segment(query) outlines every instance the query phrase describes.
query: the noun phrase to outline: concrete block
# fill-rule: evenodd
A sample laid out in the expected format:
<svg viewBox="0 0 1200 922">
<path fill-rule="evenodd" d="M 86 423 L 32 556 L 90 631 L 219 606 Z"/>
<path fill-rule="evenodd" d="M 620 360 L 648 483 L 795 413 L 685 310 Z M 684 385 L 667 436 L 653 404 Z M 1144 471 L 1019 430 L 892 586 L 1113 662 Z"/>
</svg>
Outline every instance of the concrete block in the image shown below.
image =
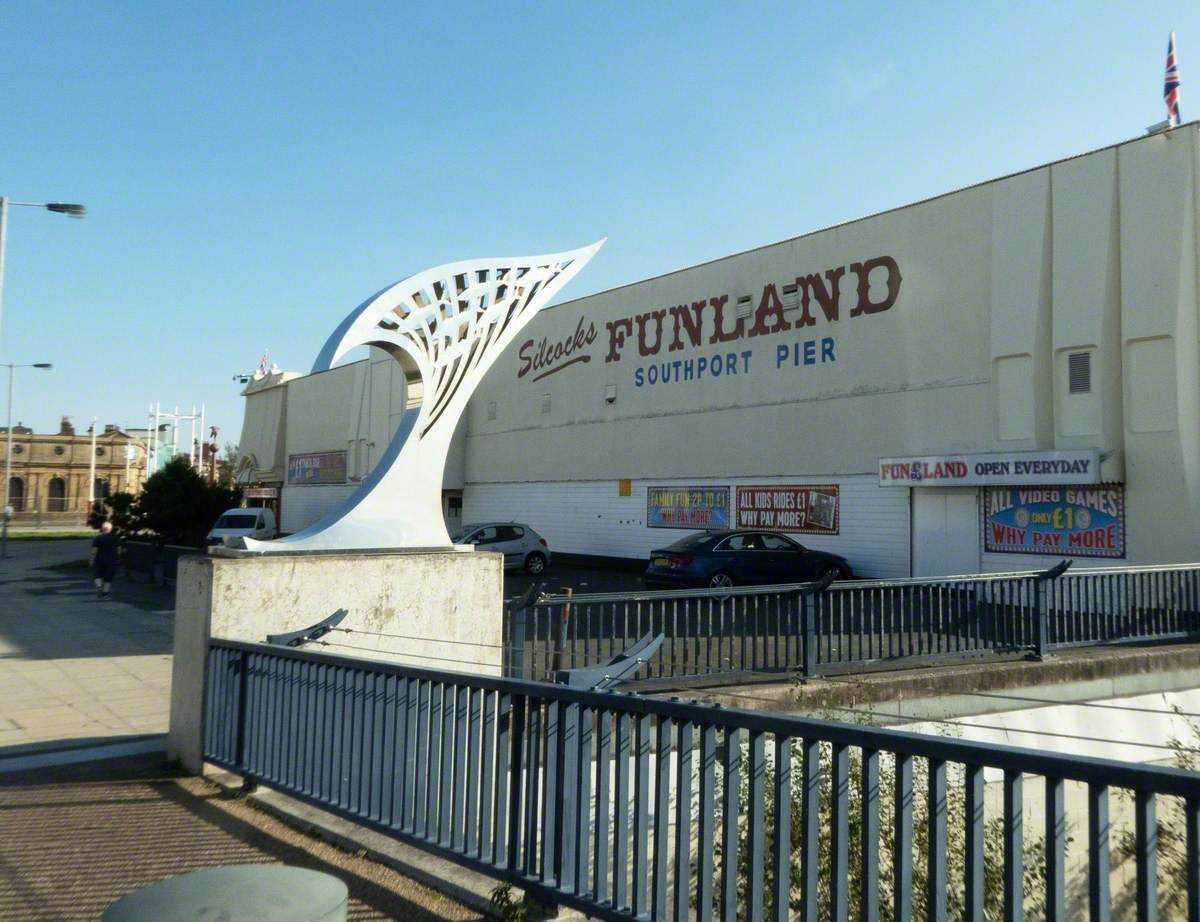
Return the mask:
<svg viewBox="0 0 1200 922">
<path fill-rule="evenodd" d="M 321 621 L 342 607 L 349 613 L 337 631 L 325 637 L 327 652 L 437 669 L 499 675 L 502 667 L 503 555 L 456 548 L 391 551 L 318 552 L 268 555 L 222 550 L 214 555 L 182 557 L 178 568 L 169 744 L 169 756 L 194 773 L 200 773 L 204 667 L 209 637 L 261 642 L 270 634 L 293 631 Z"/>
</svg>

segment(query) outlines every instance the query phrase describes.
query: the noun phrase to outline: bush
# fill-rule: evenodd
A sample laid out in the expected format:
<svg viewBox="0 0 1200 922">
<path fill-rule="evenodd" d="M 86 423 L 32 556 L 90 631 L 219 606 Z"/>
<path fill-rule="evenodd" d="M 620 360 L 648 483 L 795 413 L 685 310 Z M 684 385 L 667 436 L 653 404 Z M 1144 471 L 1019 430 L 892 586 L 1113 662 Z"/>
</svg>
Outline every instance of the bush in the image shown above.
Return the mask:
<svg viewBox="0 0 1200 922">
<path fill-rule="evenodd" d="M 120 534 L 126 534 L 131 531 L 136 500 L 133 494 L 126 492 L 116 492 L 104 499 L 98 500 L 94 503 L 93 508 L 87 519 L 87 525 L 92 528 L 98 530 L 105 521 L 111 521 L 114 531 Z"/>
<path fill-rule="evenodd" d="M 202 547 L 206 535 L 222 512 L 240 504 L 240 491 L 209 483 L 183 458 L 176 458 L 167 463 L 162 470 L 151 476 L 129 510 L 125 531 L 147 533 L 164 542 Z M 114 519 L 114 528 L 119 527 Z"/>
</svg>

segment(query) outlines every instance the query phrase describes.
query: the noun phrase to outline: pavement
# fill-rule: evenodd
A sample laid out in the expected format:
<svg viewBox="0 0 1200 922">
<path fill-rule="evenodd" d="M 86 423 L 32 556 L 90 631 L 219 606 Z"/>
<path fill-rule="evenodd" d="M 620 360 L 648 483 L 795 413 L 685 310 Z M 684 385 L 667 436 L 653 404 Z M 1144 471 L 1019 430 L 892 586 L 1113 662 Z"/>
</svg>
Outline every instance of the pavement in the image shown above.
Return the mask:
<svg viewBox="0 0 1200 922">
<path fill-rule="evenodd" d="M 62 922 L 98 919 L 106 907 L 129 892 L 168 877 L 198 869 L 237 864 L 280 863 L 333 874 L 347 885 L 351 898 L 348 919 L 357 922 L 393 919 L 420 922 L 463 922 L 482 919 L 482 914 L 427 888 L 385 865 L 298 830 L 203 778 L 185 777 L 164 765 L 162 756 L 143 756 L 0 775 L 0 922 Z"/>
<path fill-rule="evenodd" d="M 174 601 L 174 588 L 117 580 L 111 600 L 97 600 L 87 562 L 90 539 L 9 541 L 9 559 L 0 559 L 0 759 L 30 747 L 68 740 L 79 745 L 166 732 L 168 724 Z"/>
</svg>

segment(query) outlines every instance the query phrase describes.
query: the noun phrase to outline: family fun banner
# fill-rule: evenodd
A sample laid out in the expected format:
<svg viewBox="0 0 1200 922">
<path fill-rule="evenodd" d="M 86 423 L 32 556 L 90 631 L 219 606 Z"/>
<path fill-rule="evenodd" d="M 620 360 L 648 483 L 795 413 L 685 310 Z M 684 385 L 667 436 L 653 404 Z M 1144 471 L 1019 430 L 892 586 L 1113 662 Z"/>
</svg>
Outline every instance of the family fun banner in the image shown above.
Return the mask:
<svg viewBox="0 0 1200 922">
<path fill-rule="evenodd" d="M 839 535 L 839 487 L 835 485 L 811 486 L 748 485 L 737 487 L 737 523 L 740 528 L 765 528 L 796 533 L 824 535 Z"/>
<path fill-rule="evenodd" d="M 1111 485 L 1032 489 L 991 487 L 985 490 L 983 524 L 985 549 L 990 552 L 1043 554 L 1061 556 L 1124 558 L 1125 554 L 1124 509 L 1124 489 L 1122 485 Z"/>
<path fill-rule="evenodd" d="M 729 528 L 729 487 L 649 487 L 647 493 L 647 527 L 720 530 Z"/>
</svg>

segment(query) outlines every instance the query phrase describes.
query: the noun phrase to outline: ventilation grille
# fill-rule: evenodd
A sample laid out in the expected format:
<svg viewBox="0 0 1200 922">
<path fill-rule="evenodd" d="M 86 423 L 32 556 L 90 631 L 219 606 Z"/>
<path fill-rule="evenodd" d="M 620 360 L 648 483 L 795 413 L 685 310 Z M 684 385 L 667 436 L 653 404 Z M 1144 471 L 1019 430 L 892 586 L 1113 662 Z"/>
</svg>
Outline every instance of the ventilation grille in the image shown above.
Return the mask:
<svg viewBox="0 0 1200 922">
<path fill-rule="evenodd" d="M 1068 355 L 1069 394 L 1091 393 L 1091 352 L 1075 352 Z"/>
<path fill-rule="evenodd" d="M 740 318 L 749 318 L 753 312 L 752 300 L 750 296 L 746 295 L 738 299 L 736 306 L 736 315 Z"/>
<path fill-rule="evenodd" d="M 487 418 L 490 422 L 496 420 L 497 416 L 497 406 L 496 402 L 489 402 L 487 405 Z"/>
<path fill-rule="evenodd" d="M 541 414 L 547 414 L 551 412 L 551 394 L 543 394 L 541 401 Z"/>
</svg>

